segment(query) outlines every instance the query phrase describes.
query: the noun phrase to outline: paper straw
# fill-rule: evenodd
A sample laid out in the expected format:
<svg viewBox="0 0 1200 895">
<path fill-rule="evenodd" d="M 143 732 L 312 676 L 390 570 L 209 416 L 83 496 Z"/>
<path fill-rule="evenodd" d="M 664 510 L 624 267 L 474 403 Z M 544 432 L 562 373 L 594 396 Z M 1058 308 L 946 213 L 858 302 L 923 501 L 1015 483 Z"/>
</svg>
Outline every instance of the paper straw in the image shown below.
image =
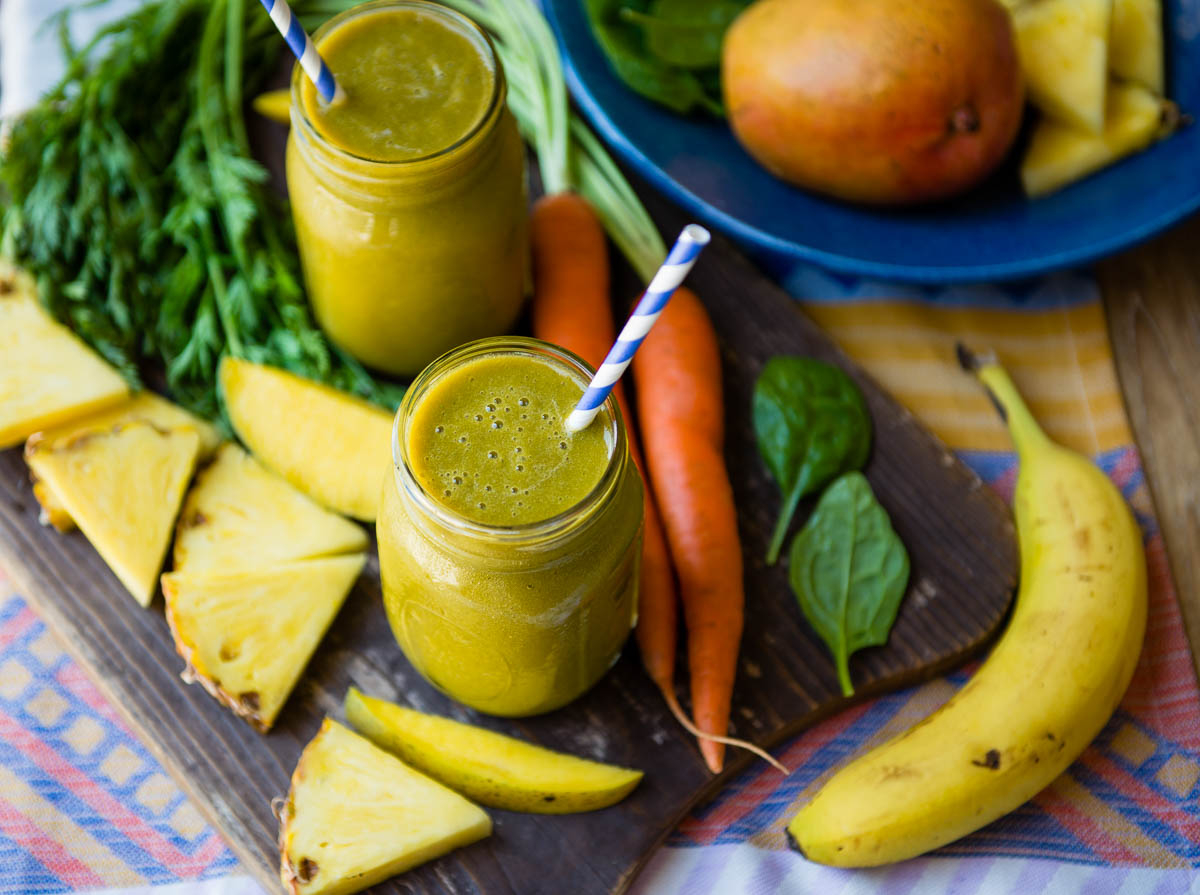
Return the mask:
<svg viewBox="0 0 1200 895">
<path fill-rule="evenodd" d="M 699 225 L 691 224 L 684 228 L 663 264 L 657 271 L 585 393 L 566 421 L 567 432 L 574 433 L 586 428 L 593 420 L 673 294 L 692 267 L 701 250 L 711 239 L 709 232 Z"/>
<path fill-rule="evenodd" d="M 328 66 L 319 54 L 311 38 L 304 30 L 299 20 L 294 14 L 285 0 L 260 0 L 263 6 L 269 14 L 271 19 L 281 33 L 306 74 L 313 83 L 321 97 L 328 103 L 336 103 L 344 99 L 345 94 L 335 80 Z"/>
</svg>

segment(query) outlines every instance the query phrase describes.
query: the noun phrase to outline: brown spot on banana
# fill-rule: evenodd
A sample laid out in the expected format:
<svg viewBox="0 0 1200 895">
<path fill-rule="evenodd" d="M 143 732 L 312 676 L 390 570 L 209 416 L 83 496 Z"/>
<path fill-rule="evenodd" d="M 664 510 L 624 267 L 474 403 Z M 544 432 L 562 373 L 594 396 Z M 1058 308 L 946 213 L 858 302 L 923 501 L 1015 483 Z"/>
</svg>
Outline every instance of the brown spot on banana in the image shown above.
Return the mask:
<svg viewBox="0 0 1200 895">
<path fill-rule="evenodd" d="M 999 769 L 1001 761 L 1001 754 L 999 750 L 995 749 L 989 749 L 982 759 L 972 759 L 973 765 L 991 770 L 995 770 Z"/>
</svg>

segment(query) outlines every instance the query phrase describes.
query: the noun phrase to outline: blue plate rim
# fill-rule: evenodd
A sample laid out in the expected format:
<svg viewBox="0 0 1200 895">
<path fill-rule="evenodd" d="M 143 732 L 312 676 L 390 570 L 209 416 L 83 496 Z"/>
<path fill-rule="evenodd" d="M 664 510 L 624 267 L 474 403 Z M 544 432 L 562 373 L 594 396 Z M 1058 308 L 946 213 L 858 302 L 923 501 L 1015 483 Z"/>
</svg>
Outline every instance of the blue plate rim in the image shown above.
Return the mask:
<svg viewBox="0 0 1200 895">
<path fill-rule="evenodd" d="M 1080 268 L 1121 251 L 1135 247 L 1200 210 L 1200 192 L 1134 227 L 1080 249 L 1001 263 L 961 266 L 928 266 L 900 265 L 839 254 L 783 239 L 719 210 L 669 176 L 621 131 L 585 87 L 574 58 L 567 50 L 554 2 L 541 3 L 553 30 L 562 58 L 567 84 L 573 99 L 600 136 L 628 160 L 638 175 L 690 212 L 741 243 L 815 265 L 838 274 L 922 285 L 952 285 L 1021 280 L 1059 271 Z"/>
</svg>

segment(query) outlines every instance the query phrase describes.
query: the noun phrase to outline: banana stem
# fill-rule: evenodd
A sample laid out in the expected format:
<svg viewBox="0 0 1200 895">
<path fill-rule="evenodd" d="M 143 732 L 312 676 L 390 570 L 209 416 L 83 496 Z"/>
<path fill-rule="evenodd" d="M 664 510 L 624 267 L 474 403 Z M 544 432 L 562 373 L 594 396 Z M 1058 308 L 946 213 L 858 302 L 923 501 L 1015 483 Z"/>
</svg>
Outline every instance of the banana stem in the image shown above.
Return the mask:
<svg viewBox="0 0 1200 895">
<path fill-rule="evenodd" d="M 974 374 L 986 388 L 991 399 L 1008 427 L 1018 453 L 1026 457 L 1030 451 L 1048 446 L 1051 442 L 1035 419 L 1007 371 L 996 362 L 994 355 L 978 356 L 959 343 L 957 347 L 958 360 L 964 369 Z"/>
</svg>

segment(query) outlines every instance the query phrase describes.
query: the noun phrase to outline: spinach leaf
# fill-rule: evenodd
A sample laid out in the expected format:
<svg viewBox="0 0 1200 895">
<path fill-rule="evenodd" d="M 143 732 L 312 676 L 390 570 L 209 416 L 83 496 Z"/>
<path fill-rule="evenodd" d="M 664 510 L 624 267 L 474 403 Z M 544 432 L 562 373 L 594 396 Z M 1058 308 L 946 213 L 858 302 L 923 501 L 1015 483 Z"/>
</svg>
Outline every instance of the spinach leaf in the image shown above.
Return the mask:
<svg viewBox="0 0 1200 895">
<path fill-rule="evenodd" d="M 910 565 L 908 555 L 882 506 L 877 501 L 866 479 L 860 472 L 849 472 L 839 478 L 826 490 L 809 520 L 793 542 L 790 554 L 789 578 L 803 613 L 833 654 L 843 695 L 854 694 L 848 666 L 848 657 L 860 648 L 885 644 L 909 580 Z"/>
<path fill-rule="evenodd" d="M 752 407 L 753 423 L 761 456 L 784 494 L 783 506 L 768 549 L 767 564 L 775 564 L 799 501 L 842 473 L 863 467 L 868 457 L 871 437 L 871 420 L 860 390 L 842 370 L 811 358 L 780 355 L 769 360 L 755 385 Z"/>
<path fill-rule="evenodd" d="M 648 16 L 650 12 L 649 0 L 586 0 L 585 8 L 594 35 L 616 76 L 631 89 L 646 98 L 683 115 L 698 109 L 718 117 L 724 115 L 719 91 L 712 91 L 693 71 L 675 66 L 657 57 L 648 50 L 641 30 L 622 17 L 632 15 Z"/>
<path fill-rule="evenodd" d="M 664 62 L 686 69 L 718 68 L 721 60 L 721 46 L 725 31 L 748 4 L 745 0 L 655 0 L 650 4 L 648 14 L 626 6 L 620 10 L 620 18 L 637 26 L 643 30 L 647 49 Z"/>
</svg>

